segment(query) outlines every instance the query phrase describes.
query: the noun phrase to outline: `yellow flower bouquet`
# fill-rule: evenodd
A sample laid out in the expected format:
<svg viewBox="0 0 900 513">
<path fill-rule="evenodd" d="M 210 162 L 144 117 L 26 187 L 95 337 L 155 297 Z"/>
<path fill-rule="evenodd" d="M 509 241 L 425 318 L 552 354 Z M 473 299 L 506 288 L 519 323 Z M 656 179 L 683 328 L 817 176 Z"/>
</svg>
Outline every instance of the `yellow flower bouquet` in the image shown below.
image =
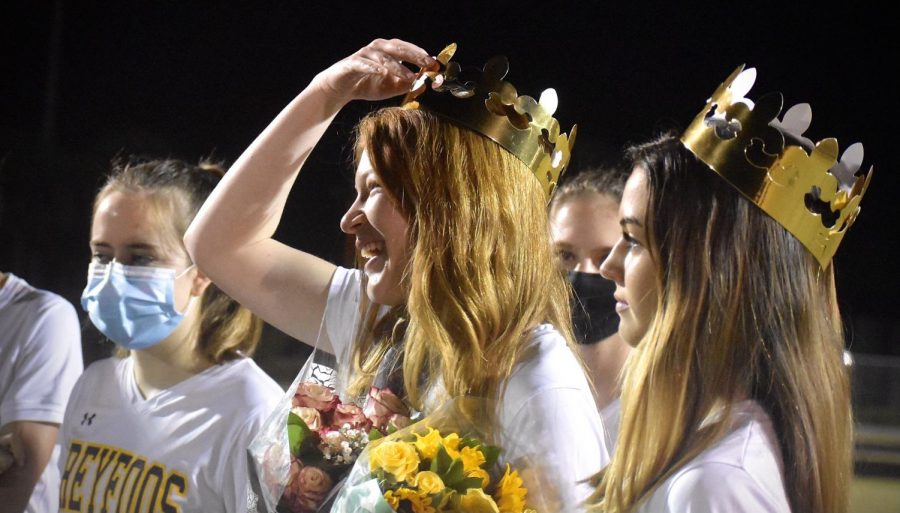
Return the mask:
<svg viewBox="0 0 900 513">
<path fill-rule="evenodd" d="M 527 508 L 528 492 L 517 472 L 508 464 L 500 466 L 501 449 L 484 441 L 491 439 L 491 432 L 483 426 L 490 425 L 486 401 L 464 397 L 451 402 L 418 423 L 385 438 L 371 443 L 360 457 L 332 509 L 332 513 L 355 512 L 390 513 L 522 513 L 534 511 Z"/>
</svg>

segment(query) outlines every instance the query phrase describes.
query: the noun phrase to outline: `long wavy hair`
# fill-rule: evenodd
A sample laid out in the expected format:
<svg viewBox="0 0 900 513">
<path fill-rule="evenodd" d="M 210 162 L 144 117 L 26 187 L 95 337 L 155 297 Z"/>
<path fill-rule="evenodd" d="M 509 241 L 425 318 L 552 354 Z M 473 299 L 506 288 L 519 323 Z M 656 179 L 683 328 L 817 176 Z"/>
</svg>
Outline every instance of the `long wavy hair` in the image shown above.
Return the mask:
<svg viewBox="0 0 900 513">
<path fill-rule="evenodd" d="M 610 464 L 597 477 L 600 482 L 594 498 L 596 511 L 630 512 L 664 480 L 727 434 L 734 399 L 744 397 L 757 401 L 770 416 L 782 455 L 786 493 L 793 512 L 842 512 L 848 508 L 848 485 L 852 472 L 852 425 L 848 374 L 842 362 L 843 339 L 831 267 L 823 270 L 797 239 L 698 160 L 671 133 L 651 142 L 630 148 L 629 158 L 648 178 L 647 233 L 649 249 L 657 268 L 659 297 L 655 319 L 628 362 L 623 387 L 623 415 L 616 451 Z"/>
<path fill-rule="evenodd" d="M 375 308 L 363 306 L 362 321 L 351 353 L 356 379 L 350 386 L 350 392 L 360 392 L 370 383 L 388 347 L 402 343 L 404 387 L 410 403 L 421 408 L 430 387 L 439 377 L 449 396 L 471 395 L 495 398 L 500 384 L 509 377 L 522 351 L 527 331 L 541 323 L 551 323 L 572 343 L 567 283 L 555 266 L 546 211 L 546 196 L 529 168 L 490 139 L 424 111 L 389 107 L 367 115 L 357 128 L 356 156 L 366 149 L 374 169 L 410 225 L 411 254 L 405 280 L 409 287 L 408 301 L 378 318 Z"/>
<path fill-rule="evenodd" d="M 203 203 L 226 172 L 219 164 L 203 160 L 197 166 L 175 159 L 145 160 L 134 159 L 113 162 L 112 171 L 96 196 L 93 209 L 94 213 L 101 200 L 112 192 L 117 191 L 143 195 L 149 199 L 154 208 L 148 214 L 157 218 L 159 226 L 168 227 L 167 232 L 162 235 L 171 247 L 180 249 L 188 257 L 182 241 L 185 231 Z M 262 321 L 211 282 L 201 297 L 201 311 L 197 336 L 197 351 L 210 361 L 217 364 L 253 354 L 261 337 Z M 117 354 L 124 357 L 128 351 L 117 347 Z"/>
</svg>

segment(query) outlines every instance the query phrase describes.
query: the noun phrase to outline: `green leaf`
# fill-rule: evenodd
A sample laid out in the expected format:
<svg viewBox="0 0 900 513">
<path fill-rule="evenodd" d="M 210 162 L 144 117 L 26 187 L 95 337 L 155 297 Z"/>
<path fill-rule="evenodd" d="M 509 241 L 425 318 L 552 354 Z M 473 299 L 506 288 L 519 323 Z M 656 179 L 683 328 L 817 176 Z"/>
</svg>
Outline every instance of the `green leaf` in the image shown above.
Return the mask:
<svg viewBox="0 0 900 513">
<path fill-rule="evenodd" d="M 448 453 L 443 445 L 439 445 L 437 453 L 431 464 L 431 471 L 441 475 L 445 474 L 451 465 L 452 461 Z"/>
<path fill-rule="evenodd" d="M 369 441 L 373 441 L 384 437 L 384 436 L 378 429 L 374 428 L 373 428 L 369 431 L 368 435 L 368 439 Z"/>
<path fill-rule="evenodd" d="M 399 484 L 395 477 L 390 473 L 378 468 L 370 473 L 371 477 L 377 480 L 382 491 L 393 490 L 399 489 Z"/>
<path fill-rule="evenodd" d="M 473 488 L 477 489 L 481 489 L 483 482 L 481 478 L 477 477 L 468 477 L 461 480 L 456 484 L 455 489 L 460 492 L 464 494 L 467 489 Z"/>
<path fill-rule="evenodd" d="M 469 447 L 476 448 L 482 445 L 481 441 L 475 438 L 467 436 L 461 439 L 460 444 L 460 449 L 463 447 Z"/>
<path fill-rule="evenodd" d="M 292 412 L 290 412 L 287 421 L 287 428 L 290 450 L 292 454 L 299 455 L 300 448 L 302 444 L 311 433 L 311 431 L 302 419 Z"/>
<path fill-rule="evenodd" d="M 443 508 L 447 503 L 451 501 L 456 494 L 455 490 L 448 488 L 444 488 L 444 489 L 434 494 L 431 494 L 432 502 L 432 506 L 436 508 L 439 511 L 447 511 Z"/>
<path fill-rule="evenodd" d="M 481 450 L 484 455 L 486 460 L 482 467 L 483 468 L 490 468 L 495 465 L 501 451 L 500 447 L 496 446 L 488 445 L 483 445 Z"/>
<path fill-rule="evenodd" d="M 462 459 L 458 458 L 454 459 L 446 473 L 440 476 L 447 486 L 456 487 L 455 485 L 464 478 L 464 468 Z"/>
</svg>

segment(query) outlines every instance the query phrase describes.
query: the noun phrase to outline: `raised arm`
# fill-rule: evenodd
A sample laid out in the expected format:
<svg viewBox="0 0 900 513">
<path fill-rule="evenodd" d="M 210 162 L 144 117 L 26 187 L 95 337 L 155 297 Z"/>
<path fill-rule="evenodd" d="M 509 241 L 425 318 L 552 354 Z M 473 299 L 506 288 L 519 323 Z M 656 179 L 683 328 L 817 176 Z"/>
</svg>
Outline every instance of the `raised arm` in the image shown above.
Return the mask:
<svg viewBox="0 0 900 513">
<path fill-rule="evenodd" d="M 201 209 L 185 235 L 185 244 L 193 260 L 220 288 L 268 322 L 292 336 L 309 343 L 315 342 L 327 299 L 328 286 L 335 266 L 314 256 L 277 242 L 272 237 L 280 221 L 289 192 L 304 162 L 338 111 L 353 99 L 379 100 L 398 95 L 408 90 L 416 76 L 400 62 L 430 67 L 434 62 L 423 49 L 404 41 L 379 39 L 320 73 L 312 81 L 274 120 L 257 138 L 234 164 Z"/>
</svg>

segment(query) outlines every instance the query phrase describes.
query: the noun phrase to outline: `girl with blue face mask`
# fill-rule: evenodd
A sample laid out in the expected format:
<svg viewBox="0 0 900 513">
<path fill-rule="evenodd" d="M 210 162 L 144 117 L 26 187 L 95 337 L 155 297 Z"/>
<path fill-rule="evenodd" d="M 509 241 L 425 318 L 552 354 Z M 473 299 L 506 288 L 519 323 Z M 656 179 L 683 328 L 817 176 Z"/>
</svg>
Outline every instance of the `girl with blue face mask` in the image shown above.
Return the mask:
<svg viewBox="0 0 900 513">
<path fill-rule="evenodd" d="M 246 511 L 247 446 L 283 391 L 249 358 L 260 339 L 261 321 L 221 291 L 191 262 L 181 242 L 184 230 L 224 172 L 216 166 L 193 166 L 173 159 L 117 166 L 95 200 L 90 242 L 92 256 L 81 304 L 98 330 L 119 347 L 118 355 L 91 365 L 77 383 L 68 405 L 62 436 L 60 511 L 119 511 L 169 509 L 187 511 Z"/>
</svg>

